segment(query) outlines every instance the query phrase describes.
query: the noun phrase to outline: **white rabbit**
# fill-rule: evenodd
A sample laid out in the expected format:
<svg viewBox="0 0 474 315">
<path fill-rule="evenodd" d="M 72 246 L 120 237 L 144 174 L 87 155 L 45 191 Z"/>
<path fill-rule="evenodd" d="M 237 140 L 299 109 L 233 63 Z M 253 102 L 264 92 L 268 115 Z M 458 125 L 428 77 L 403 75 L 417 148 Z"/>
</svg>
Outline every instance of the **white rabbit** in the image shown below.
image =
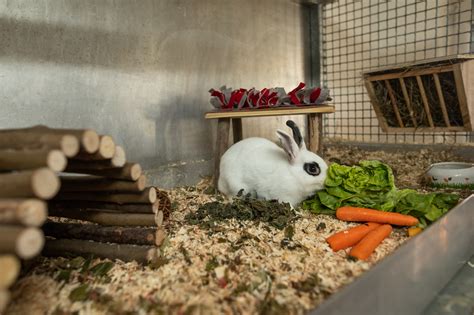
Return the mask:
<svg viewBox="0 0 474 315">
<path fill-rule="evenodd" d="M 238 142 L 230 147 L 221 158 L 220 167 L 220 176 L 218 182 L 218 189 L 231 200 L 242 188 L 245 195 L 250 193 L 253 197 L 290 203 L 294 207 L 317 191 L 323 189 L 328 166 L 321 157 L 312 152 L 307 150 L 299 129 L 293 121 L 288 120 L 286 124 L 292 129 L 294 139 L 287 133 L 281 130 L 277 130 L 277 134 L 281 142 L 283 149 L 274 143 L 264 138 L 248 138 Z"/>
</svg>

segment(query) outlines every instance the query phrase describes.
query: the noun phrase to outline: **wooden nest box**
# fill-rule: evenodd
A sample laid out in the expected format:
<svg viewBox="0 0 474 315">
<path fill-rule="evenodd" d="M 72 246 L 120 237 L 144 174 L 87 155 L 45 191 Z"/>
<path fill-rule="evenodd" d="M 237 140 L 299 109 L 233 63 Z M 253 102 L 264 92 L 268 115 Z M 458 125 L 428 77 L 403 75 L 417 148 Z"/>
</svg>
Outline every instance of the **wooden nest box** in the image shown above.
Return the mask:
<svg viewBox="0 0 474 315">
<path fill-rule="evenodd" d="M 383 69 L 364 73 L 364 81 L 372 104 L 381 127 L 384 132 L 451 132 L 474 131 L 474 56 L 468 55 L 462 55 L 446 59 L 438 59 L 427 63 L 406 65 L 388 69 Z"/>
</svg>

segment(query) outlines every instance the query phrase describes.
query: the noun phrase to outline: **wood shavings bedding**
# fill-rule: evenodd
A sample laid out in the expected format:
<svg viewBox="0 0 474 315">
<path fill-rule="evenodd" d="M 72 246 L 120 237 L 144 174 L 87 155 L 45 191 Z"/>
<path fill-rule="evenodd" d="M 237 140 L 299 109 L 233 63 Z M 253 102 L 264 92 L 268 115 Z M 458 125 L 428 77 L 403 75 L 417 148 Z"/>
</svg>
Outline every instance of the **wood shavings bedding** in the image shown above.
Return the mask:
<svg viewBox="0 0 474 315">
<path fill-rule="evenodd" d="M 406 231 L 397 227 L 390 237 L 381 244 L 367 262 L 348 259 L 346 251 L 333 252 L 324 240 L 328 235 L 358 224 L 342 222 L 331 216 L 304 214 L 294 222 L 293 246 L 284 246 L 285 232 L 264 224 L 232 219 L 218 223 L 218 229 L 212 232 L 195 225 L 186 224 L 184 218 L 187 213 L 197 210 L 200 205 L 217 199 L 214 195 L 208 194 L 210 181 L 206 180 L 194 187 L 172 189 L 169 193 L 174 209 L 168 225 L 169 238 L 164 247 L 159 266 L 144 266 L 116 261 L 105 279 L 81 272 L 80 268 L 69 268 L 73 260 L 62 258 L 49 259 L 39 258 L 24 270 L 24 274 L 12 289 L 13 300 L 6 314 L 221 314 L 302 314 L 316 307 L 328 297 L 355 279 L 407 240 Z M 416 155 L 416 160 L 412 155 L 377 152 L 368 152 L 331 149 L 327 151 L 326 158 L 348 161 L 340 157 L 349 157 L 356 162 L 361 159 L 379 159 L 391 165 L 397 172 L 398 186 L 417 186 L 421 168 L 447 156 L 433 157 L 430 153 Z M 87 298 L 71 301 L 71 293 L 82 285 L 87 285 Z M 69 281 L 60 281 L 63 270 L 70 270 Z M 106 261 L 95 259 L 92 264 Z"/>
</svg>

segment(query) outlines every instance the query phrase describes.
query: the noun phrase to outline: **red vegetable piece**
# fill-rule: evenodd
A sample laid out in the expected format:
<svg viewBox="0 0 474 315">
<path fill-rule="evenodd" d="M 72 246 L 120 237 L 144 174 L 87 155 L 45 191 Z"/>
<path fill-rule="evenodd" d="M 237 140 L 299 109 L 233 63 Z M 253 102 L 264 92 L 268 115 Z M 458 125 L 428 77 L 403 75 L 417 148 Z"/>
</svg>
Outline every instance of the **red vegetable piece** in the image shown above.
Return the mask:
<svg viewBox="0 0 474 315">
<path fill-rule="evenodd" d="M 288 93 L 289 96 L 292 103 L 296 105 L 301 105 L 303 102 L 303 100 L 300 100 L 296 94 L 297 94 L 297 92 L 304 88 L 306 85 L 305 83 L 301 82 L 300 82 L 298 86 L 294 89 Z"/>
<path fill-rule="evenodd" d="M 254 90 L 251 92 L 249 92 L 248 99 L 250 105 L 254 107 L 256 107 L 258 106 L 259 92 L 260 91 Z"/>
<path fill-rule="evenodd" d="M 320 95 L 321 93 L 321 88 L 317 87 L 319 88 L 314 89 L 310 95 L 310 101 L 313 105 L 314 104 Z"/>
<path fill-rule="evenodd" d="M 233 91 L 231 94 L 229 101 L 226 107 L 229 108 L 233 108 L 234 103 L 236 102 L 236 98 L 239 91 Z"/>
<path fill-rule="evenodd" d="M 212 89 L 211 90 L 211 96 L 214 96 L 218 98 L 222 104 L 222 107 L 225 107 L 226 103 L 225 102 L 225 98 L 223 93 L 219 91 Z"/>
<path fill-rule="evenodd" d="M 266 107 L 268 103 L 268 99 L 267 99 L 269 92 L 270 91 L 266 88 L 265 88 L 260 92 L 260 96 L 258 102 L 258 107 Z"/>
<path fill-rule="evenodd" d="M 245 94 L 246 90 L 244 89 L 240 89 L 236 91 L 235 102 L 235 107 L 237 107 L 238 108 L 240 103 L 242 99 Z"/>
</svg>

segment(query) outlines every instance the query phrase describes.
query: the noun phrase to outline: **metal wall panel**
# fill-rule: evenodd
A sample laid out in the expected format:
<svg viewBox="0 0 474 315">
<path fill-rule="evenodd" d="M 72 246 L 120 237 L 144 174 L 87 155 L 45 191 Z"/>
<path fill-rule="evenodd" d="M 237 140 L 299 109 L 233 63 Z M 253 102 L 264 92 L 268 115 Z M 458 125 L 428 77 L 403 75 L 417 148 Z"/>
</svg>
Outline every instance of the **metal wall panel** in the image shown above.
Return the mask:
<svg viewBox="0 0 474 315">
<path fill-rule="evenodd" d="M 151 0 L 134 1 L 118 0 L 45 1 L 27 0 L 12 1 L 0 0 L 0 128 L 19 127 L 42 124 L 54 127 L 93 128 L 102 133 L 111 135 L 124 147 L 130 159 L 140 162 L 147 170 L 160 169 L 166 174 L 174 174 L 168 169 L 181 165 L 196 164 L 204 173 L 208 172 L 215 139 L 215 122 L 203 120 L 204 112 L 210 109 L 208 89 L 225 85 L 235 87 L 267 87 L 280 86 L 290 89 L 308 77 L 308 44 L 306 8 L 297 1 L 281 0 Z M 244 136 L 258 135 L 275 139 L 275 128 L 284 126 L 284 118 L 270 119 L 244 121 Z M 177 184 L 174 178 L 167 178 L 169 185 Z"/>
</svg>

